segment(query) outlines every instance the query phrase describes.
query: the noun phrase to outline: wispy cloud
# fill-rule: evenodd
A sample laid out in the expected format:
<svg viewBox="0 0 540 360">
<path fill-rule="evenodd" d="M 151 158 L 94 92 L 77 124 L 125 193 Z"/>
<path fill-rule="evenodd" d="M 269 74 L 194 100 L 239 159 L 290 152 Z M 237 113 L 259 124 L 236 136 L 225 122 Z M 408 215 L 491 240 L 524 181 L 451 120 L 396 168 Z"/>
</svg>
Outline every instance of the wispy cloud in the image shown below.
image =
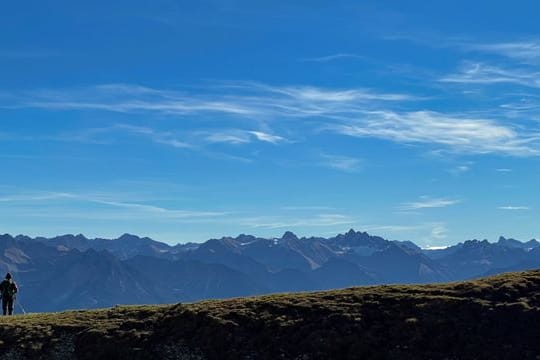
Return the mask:
<svg viewBox="0 0 540 360">
<path fill-rule="evenodd" d="M 259 141 L 267 142 L 275 144 L 281 142 L 288 141 L 284 137 L 267 133 L 259 131 L 249 131 L 249 133 L 250 133 L 256 137 Z"/>
<path fill-rule="evenodd" d="M 150 112 L 168 115 L 212 114 L 216 113 L 247 118 L 261 117 L 265 118 L 278 116 L 293 117 L 320 116 L 359 109 L 360 104 L 362 109 L 369 104 L 380 102 L 422 101 L 421 97 L 408 94 L 377 92 L 366 88 L 338 89 L 300 85 L 296 86 L 274 86 L 253 82 L 226 82 L 205 87 L 203 91 L 176 91 L 156 89 L 139 85 L 119 84 L 100 85 L 86 88 L 60 90 L 44 90 L 20 94 L 12 97 L 10 104 L 21 107 L 33 107 L 60 110 L 91 110 L 127 113 Z"/>
<path fill-rule="evenodd" d="M 311 211 L 330 210 L 335 210 L 335 208 L 333 207 L 328 206 L 308 205 L 300 205 L 296 206 L 285 206 L 280 208 L 284 210 L 297 211 Z"/>
<path fill-rule="evenodd" d="M 244 144 L 252 143 L 254 140 L 267 143 L 276 144 L 289 141 L 287 139 L 281 136 L 261 131 L 234 129 L 227 129 L 223 130 L 216 130 L 206 133 L 203 137 L 205 141 L 212 143 Z"/>
<path fill-rule="evenodd" d="M 368 224 L 361 227 L 364 231 L 373 232 L 381 232 L 400 233 L 404 233 L 414 231 L 425 228 L 425 225 L 390 225 Z"/>
<path fill-rule="evenodd" d="M 342 134 L 355 137 L 374 137 L 402 143 L 415 143 L 436 144 L 446 146 L 450 151 L 481 154 L 486 153 L 500 153 L 521 156 L 535 156 L 540 155 L 540 133 L 532 131 L 521 131 L 517 128 L 513 128 L 507 125 L 503 125 L 493 120 L 469 117 L 457 114 L 448 114 L 426 111 L 407 112 L 403 113 L 388 111 L 377 111 L 373 112 L 367 112 L 362 120 L 345 122 L 341 124 L 328 126 L 327 129 Z"/>
<path fill-rule="evenodd" d="M 520 61 L 527 62 L 536 62 L 540 61 L 540 39 L 530 39 L 528 40 L 521 40 L 493 43 L 488 43 L 464 44 L 462 47 L 468 50 L 484 52 L 496 54 Z"/>
<path fill-rule="evenodd" d="M 346 172 L 357 172 L 361 170 L 362 160 L 358 158 L 348 157 L 349 156 L 336 155 L 322 154 L 321 156 L 322 160 L 320 164 L 323 166 L 334 169 Z"/>
<path fill-rule="evenodd" d="M 467 84 L 496 84 L 505 83 L 518 85 L 535 88 L 540 88 L 540 72 L 529 69 L 517 68 L 505 68 L 498 66 L 477 62 L 466 62 L 458 73 L 447 75 L 439 79 L 440 82 Z"/>
<path fill-rule="evenodd" d="M 338 53 L 334 54 L 318 57 L 306 58 L 302 59 L 303 61 L 312 62 L 327 62 L 336 60 L 347 59 L 359 59 L 363 60 L 367 58 L 366 57 L 361 55 L 350 53 Z"/>
<path fill-rule="evenodd" d="M 192 148 L 193 145 L 184 140 L 179 138 L 174 132 L 166 131 L 161 131 L 145 126 L 138 126 L 121 123 L 99 128 L 87 128 L 69 132 L 65 132 L 54 135 L 43 135 L 41 139 L 50 140 L 87 143 L 104 144 L 114 142 L 114 134 L 124 134 L 138 136 L 146 138 L 155 143 L 162 144 L 178 148 Z"/>
<path fill-rule="evenodd" d="M 471 170 L 471 167 L 468 165 L 459 165 L 461 166 L 457 166 L 454 170 L 459 173 L 462 173 L 467 172 Z"/>
<path fill-rule="evenodd" d="M 47 90 L 35 91 L 24 94 L 25 98 L 21 98 L 18 105 L 22 107 L 31 107 L 58 110 L 93 110 L 126 113 L 150 112 L 174 115 L 183 115 L 199 113 L 221 113 L 245 116 L 254 115 L 250 109 L 238 102 L 228 101 L 224 98 L 218 99 L 214 96 L 198 96 L 188 93 L 177 91 L 162 90 L 138 85 L 124 84 L 106 84 L 83 88 L 60 90 Z"/>
<path fill-rule="evenodd" d="M 457 204 L 461 202 L 461 200 L 444 198 L 431 198 L 423 197 L 418 201 L 414 202 L 404 203 L 400 205 L 399 209 L 407 211 L 410 210 L 415 210 L 437 208 L 442 208 L 450 206 Z"/>
<path fill-rule="evenodd" d="M 158 206 L 145 204 L 134 203 L 113 201 L 107 200 L 83 198 L 84 200 L 98 204 L 108 205 L 110 206 L 128 209 L 147 213 L 151 213 L 172 218 L 189 218 L 212 217 L 222 216 L 228 214 L 225 212 L 199 211 L 170 209 Z"/>
<path fill-rule="evenodd" d="M 76 198 L 73 194 L 68 193 L 50 192 L 38 192 L 40 193 L 20 194 L 16 195 L 0 196 L 0 202 L 10 202 L 14 203 L 19 202 L 33 202 L 54 200 Z"/>
<path fill-rule="evenodd" d="M 465 164 L 458 165 L 448 170 L 448 172 L 454 175 L 458 176 L 466 173 L 470 171 L 471 171 L 473 163 L 471 162 L 469 162 Z"/>
<path fill-rule="evenodd" d="M 276 229 L 282 229 L 280 228 L 288 229 L 300 227 L 329 227 L 341 225 L 350 225 L 356 223 L 356 219 L 344 214 L 325 213 L 315 215 L 295 218 L 278 216 L 263 216 L 241 219 L 237 219 L 241 224 L 255 228 Z"/>
<path fill-rule="evenodd" d="M 81 209 L 74 202 L 81 202 L 90 204 L 103 205 L 113 208 L 123 209 L 129 212 L 123 214 L 134 218 L 151 216 L 159 218 L 179 219 L 202 218 L 214 218 L 228 215 L 228 212 L 214 211 L 202 211 L 196 210 L 174 209 L 167 208 L 151 204 L 143 203 L 120 201 L 113 199 L 109 196 L 60 192 L 32 192 L 30 193 L 20 194 L 0 197 L 0 202 L 16 204 L 31 205 L 33 210 L 43 207 L 54 207 L 60 201 L 70 207 L 70 203 L 74 209 Z M 54 216 L 54 213 L 44 212 L 39 212 L 44 216 Z M 33 212 L 29 211 L 29 217 Z"/>
<path fill-rule="evenodd" d="M 355 102 L 378 101 L 388 102 L 401 101 L 412 101 L 421 100 L 425 98 L 407 94 L 375 92 L 369 89 L 328 89 L 311 86 L 290 86 L 278 87 L 259 84 L 251 84 L 257 88 L 272 93 L 284 95 L 293 99 L 313 102 L 312 104 L 344 103 Z"/>
<path fill-rule="evenodd" d="M 247 144 L 256 141 L 276 144 L 292 142 L 270 130 L 269 122 L 274 122 L 287 130 L 298 131 L 297 124 L 287 120 L 305 119 L 302 135 L 324 131 L 328 131 L 348 136 L 377 138 L 400 143 L 418 143 L 440 146 L 449 151 L 478 154 L 495 153 L 517 156 L 540 156 L 540 130 L 516 126 L 499 118 L 497 114 L 479 116 L 478 112 L 462 113 L 450 113 L 425 110 L 411 111 L 402 110 L 405 103 L 409 106 L 425 99 L 416 95 L 374 91 L 362 88 L 337 89 L 308 86 L 274 86 L 253 82 L 226 82 L 205 87 L 203 91 L 186 90 L 182 91 L 161 90 L 137 85 L 116 84 L 96 86 L 72 91 L 45 91 L 26 94 L 24 98 L 14 102 L 21 106 L 61 109 L 88 109 L 105 111 L 143 113 L 149 112 L 161 115 L 192 115 L 182 121 L 198 122 L 192 129 L 205 128 L 202 123 L 207 124 L 215 120 L 215 112 L 224 116 L 220 119 L 243 124 L 235 129 L 212 129 L 199 132 L 207 143 Z M 124 126 L 125 131 L 150 138 L 154 142 L 181 148 L 202 145 L 193 136 L 145 128 Z M 499 80 L 492 78 L 480 65 L 459 76 L 444 78 L 440 81 L 519 81 L 527 84 L 533 81 L 525 75 L 499 74 Z M 354 169 L 358 162 L 350 159 L 335 160 L 333 168 Z"/>
<path fill-rule="evenodd" d="M 128 124 L 114 124 L 108 127 L 83 129 L 72 132 L 63 133 L 52 136 L 45 136 L 44 139 L 51 140 L 100 144 L 107 144 L 115 141 L 115 136 L 126 135 L 143 137 L 154 143 L 177 148 L 196 150 L 208 155 L 214 156 L 212 152 L 204 149 L 205 144 L 222 143 L 235 145 L 252 143 L 256 141 L 276 144 L 290 141 L 284 137 L 261 131 L 236 129 L 217 129 L 210 131 L 172 131 L 159 130 L 146 126 L 136 126 Z"/>
<path fill-rule="evenodd" d="M 513 172 L 513 170 L 508 168 L 498 168 L 494 170 L 501 173 L 508 173 Z"/>
<path fill-rule="evenodd" d="M 205 138 L 206 141 L 212 143 L 217 143 L 238 144 L 245 144 L 250 142 L 250 140 L 246 133 L 237 132 L 231 131 L 226 132 L 220 131 L 222 132 L 213 132 L 207 135 Z"/>
<path fill-rule="evenodd" d="M 501 206 L 497 207 L 497 209 L 504 210 L 530 210 L 530 207 L 526 206 L 513 206 L 507 205 L 509 206 Z"/>
<path fill-rule="evenodd" d="M 178 138 L 174 133 L 170 132 L 159 131 L 151 128 L 147 127 L 134 126 L 125 124 L 118 124 L 112 127 L 120 130 L 124 130 L 130 133 L 145 136 L 151 139 L 153 142 L 170 146 L 177 148 L 191 148 L 194 146 L 183 140 Z"/>
<path fill-rule="evenodd" d="M 433 227 L 431 231 L 430 238 L 438 240 L 443 239 L 447 237 L 448 230 L 445 226 L 441 225 L 436 225 L 438 226 Z"/>
<path fill-rule="evenodd" d="M 431 32 L 427 33 L 408 33 L 396 35 L 395 34 L 386 36 L 383 38 L 390 40 L 406 41 L 422 45 L 425 45 L 436 48 L 440 48 L 455 49 L 463 52 L 472 53 L 478 53 L 502 56 L 522 63 L 533 64 L 540 62 L 540 39 L 536 38 L 518 38 L 510 40 L 494 42 L 482 41 L 468 37 L 445 36 L 444 34 L 436 34 Z"/>
</svg>

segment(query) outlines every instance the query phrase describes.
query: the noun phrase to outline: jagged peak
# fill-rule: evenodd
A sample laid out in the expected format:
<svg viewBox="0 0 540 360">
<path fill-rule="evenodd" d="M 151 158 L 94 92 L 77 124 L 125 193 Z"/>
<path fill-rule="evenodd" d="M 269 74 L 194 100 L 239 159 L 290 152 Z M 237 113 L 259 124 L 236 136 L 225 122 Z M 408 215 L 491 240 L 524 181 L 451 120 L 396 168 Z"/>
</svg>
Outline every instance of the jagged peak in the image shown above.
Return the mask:
<svg viewBox="0 0 540 360">
<path fill-rule="evenodd" d="M 483 248 L 487 248 L 495 244 L 490 243 L 487 239 L 480 240 L 476 239 L 472 239 L 474 240 L 468 240 L 463 243 L 463 248 L 467 249 Z"/>
<path fill-rule="evenodd" d="M 281 239 L 287 241 L 294 240 L 298 240 L 298 237 L 294 233 L 290 231 L 286 231 L 283 235 Z"/>
</svg>

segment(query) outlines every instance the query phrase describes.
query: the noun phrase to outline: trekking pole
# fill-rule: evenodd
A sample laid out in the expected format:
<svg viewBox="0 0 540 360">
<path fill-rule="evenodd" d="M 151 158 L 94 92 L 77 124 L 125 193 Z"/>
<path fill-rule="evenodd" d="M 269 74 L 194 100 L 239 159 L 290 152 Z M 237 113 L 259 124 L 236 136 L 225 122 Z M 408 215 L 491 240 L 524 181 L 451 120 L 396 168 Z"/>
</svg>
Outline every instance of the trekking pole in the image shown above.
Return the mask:
<svg viewBox="0 0 540 360">
<path fill-rule="evenodd" d="M 18 299 L 18 294 L 15 294 L 14 298 L 14 302 L 18 305 L 24 315 L 26 315 L 26 312 L 20 301 Z M 19 274 L 16 274 L 20 276 L 20 272 Z M 23 280 L 21 279 L 20 279 L 21 281 Z"/>
<path fill-rule="evenodd" d="M 20 301 L 17 300 L 17 298 L 15 298 L 14 301 L 19 306 L 25 316 L 26 314 L 26 312 L 24 308 L 20 302 Z"/>
</svg>

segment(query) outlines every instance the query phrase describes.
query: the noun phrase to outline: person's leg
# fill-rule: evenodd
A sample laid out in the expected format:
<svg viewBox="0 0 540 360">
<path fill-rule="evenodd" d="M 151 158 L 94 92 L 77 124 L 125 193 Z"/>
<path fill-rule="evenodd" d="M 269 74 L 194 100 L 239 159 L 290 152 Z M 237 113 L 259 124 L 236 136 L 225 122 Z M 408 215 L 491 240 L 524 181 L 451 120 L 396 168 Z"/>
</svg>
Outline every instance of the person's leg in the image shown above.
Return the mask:
<svg viewBox="0 0 540 360">
<path fill-rule="evenodd" d="M 2 300 L 2 305 L 3 315 L 6 315 L 7 311 L 7 299 L 3 297 Z"/>
<path fill-rule="evenodd" d="M 8 300 L 8 314 L 11 315 L 13 314 L 13 311 L 14 299 L 12 298 Z"/>
</svg>

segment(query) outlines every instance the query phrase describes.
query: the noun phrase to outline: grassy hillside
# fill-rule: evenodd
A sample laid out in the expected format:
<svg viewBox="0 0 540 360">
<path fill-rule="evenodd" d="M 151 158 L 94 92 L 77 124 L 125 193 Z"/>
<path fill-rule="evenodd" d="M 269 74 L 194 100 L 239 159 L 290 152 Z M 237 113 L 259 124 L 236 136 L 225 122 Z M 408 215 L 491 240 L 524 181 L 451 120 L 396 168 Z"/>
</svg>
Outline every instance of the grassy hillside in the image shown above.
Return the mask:
<svg viewBox="0 0 540 360">
<path fill-rule="evenodd" d="M 540 270 L 500 275 L 475 281 L 437 285 L 363 287 L 323 292 L 275 295 L 182 305 L 117 307 L 103 310 L 23 315 L 0 319 L 0 359 L 71 359 L 216 359 L 540 359 Z"/>
</svg>

